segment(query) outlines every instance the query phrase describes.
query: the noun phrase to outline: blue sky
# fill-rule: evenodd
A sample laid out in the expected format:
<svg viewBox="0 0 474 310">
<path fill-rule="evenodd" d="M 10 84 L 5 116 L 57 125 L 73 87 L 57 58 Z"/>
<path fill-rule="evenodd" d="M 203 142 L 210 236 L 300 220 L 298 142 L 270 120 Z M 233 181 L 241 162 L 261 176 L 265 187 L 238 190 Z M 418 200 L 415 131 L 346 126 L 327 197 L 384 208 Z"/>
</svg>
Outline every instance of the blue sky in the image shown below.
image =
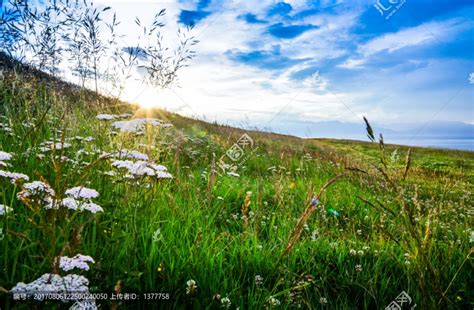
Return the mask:
<svg viewBox="0 0 474 310">
<path fill-rule="evenodd" d="M 324 121 L 359 122 L 364 114 L 374 122 L 389 128 L 409 124 L 413 126 L 435 121 L 453 121 L 474 124 L 474 85 L 468 82 L 469 74 L 474 72 L 474 2 L 465 0 L 391 0 L 367 0 L 304 0 L 284 1 L 262 0 L 136 1 L 102 0 L 103 4 L 115 8 L 126 32 L 136 15 L 145 20 L 161 8 L 168 8 L 166 16 L 170 40 L 178 27 L 194 23 L 196 37 L 201 41 L 197 48 L 198 56 L 189 67 L 181 72 L 179 88 L 154 94 L 139 94 L 137 100 L 146 101 L 147 105 L 163 106 L 181 113 L 233 125 L 254 126 L 292 133 L 292 124 L 308 124 L 308 131 L 311 136 L 311 124 Z M 129 97 L 137 97 L 133 89 Z"/>
</svg>

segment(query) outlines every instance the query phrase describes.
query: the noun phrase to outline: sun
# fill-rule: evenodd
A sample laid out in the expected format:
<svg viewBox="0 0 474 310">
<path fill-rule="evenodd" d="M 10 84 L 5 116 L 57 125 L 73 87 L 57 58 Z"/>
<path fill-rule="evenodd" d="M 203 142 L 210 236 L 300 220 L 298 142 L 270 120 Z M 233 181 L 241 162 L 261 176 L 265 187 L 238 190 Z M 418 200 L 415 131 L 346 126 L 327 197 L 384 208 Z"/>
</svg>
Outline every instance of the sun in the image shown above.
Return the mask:
<svg viewBox="0 0 474 310">
<path fill-rule="evenodd" d="M 156 89 L 149 87 L 131 87 L 131 88 L 126 90 L 126 91 L 122 97 L 122 100 L 130 102 L 137 105 L 141 108 L 145 109 L 164 108 L 170 107 L 177 103 L 177 99 L 175 95 L 168 89 Z"/>
</svg>

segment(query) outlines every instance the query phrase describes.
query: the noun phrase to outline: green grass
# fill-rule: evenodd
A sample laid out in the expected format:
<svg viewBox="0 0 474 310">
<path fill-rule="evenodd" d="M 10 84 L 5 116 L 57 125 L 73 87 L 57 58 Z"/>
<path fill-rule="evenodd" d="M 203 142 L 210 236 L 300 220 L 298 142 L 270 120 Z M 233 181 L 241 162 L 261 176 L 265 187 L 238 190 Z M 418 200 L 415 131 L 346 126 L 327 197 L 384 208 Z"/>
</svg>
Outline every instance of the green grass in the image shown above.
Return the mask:
<svg viewBox="0 0 474 310">
<path fill-rule="evenodd" d="M 211 167 L 242 134 L 242 130 L 197 121 L 159 110 L 151 111 L 97 107 L 96 103 L 60 90 L 46 90 L 43 84 L 21 79 L 13 89 L 10 81 L 0 82 L 1 117 L 4 129 L 0 131 L 0 150 L 16 154 L 7 170 L 26 174 L 33 180 L 45 180 L 61 195 L 65 189 L 80 185 L 96 189 L 101 195 L 95 200 L 105 211 L 94 216 L 87 212 L 31 210 L 14 197 L 21 189 L 2 179 L 1 202 L 15 210 L 0 219 L 3 237 L 0 241 L 0 287 L 9 290 L 19 282 L 31 282 L 43 274 L 52 272 L 56 256 L 82 254 L 92 256 L 96 262 L 89 271 L 77 271 L 89 279 L 91 292 L 113 292 L 118 282 L 122 292 L 154 292 L 169 293 L 172 300 L 148 303 L 147 307 L 166 308 L 221 308 L 216 295 L 229 298 L 233 308 L 247 309 L 276 308 L 267 303 L 272 296 L 281 302 L 280 308 L 383 309 L 402 291 L 408 292 L 420 309 L 447 308 L 471 308 L 473 304 L 472 258 L 466 259 L 472 248 L 470 241 L 472 222 L 474 153 L 417 148 L 413 150 L 413 163 L 407 181 L 407 200 L 422 207 L 420 222 L 427 221 L 427 209 L 438 210 L 432 217 L 430 245 L 427 256 L 441 288 L 446 289 L 446 298 L 432 286 L 428 286 L 428 299 L 419 288 L 418 257 L 405 258 L 406 247 L 389 238 L 385 232 L 390 232 L 398 240 L 409 232 L 400 230 L 402 224 L 361 201 L 357 196 L 384 201 L 398 212 L 395 196 L 372 176 L 354 175 L 337 182 L 325 192 L 316 211 L 310 218 L 298 242 L 276 271 L 276 264 L 299 217 L 319 188 L 347 167 L 370 168 L 369 162 L 377 163 L 378 149 L 376 145 L 351 141 L 309 140 L 249 131 L 258 149 L 237 172 L 241 176 L 218 175 L 210 188 Z M 129 183 L 122 176 L 112 177 L 102 174 L 113 169 L 110 160 L 98 160 L 101 153 L 124 148 L 144 152 L 158 163 L 165 165 L 174 176 L 172 180 L 144 179 Z M 173 124 L 173 128 L 163 129 L 149 128 L 144 136 L 124 134 L 111 135 L 110 122 L 95 120 L 96 113 L 134 111 L 136 117 L 157 117 Z M 46 140 L 67 138 L 77 136 L 94 136 L 93 142 L 71 141 L 72 147 L 63 151 L 72 162 L 53 160 L 54 152 L 39 160 L 37 146 Z M 406 147 L 388 146 L 387 153 L 398 152 L 390 160 L 390 169 L 403 169 Z M 39 304 L 34 302 L 14 302 L 4 293 L 0 300 L 1 308 L 26 309 Z M 244 229 L 241 210 L 248 191 L 252 192 L 249 209 L 253 213 Z M 186 281 L 194 279 L 198 288 L 194 294 L 186 294 Z M 101 301 L 106 309 L 116 304 L 125 309 L 133 304 Z M 64 307 L 64 304 L 48 301 L 47 307 Z M 255 283 L 257 274 L 264 278 L 262 286 Z M 337 210 L 339 217 L 328 214 L 329 209 Z M 134 307 L 146 307 L 143 297 L 140 304 L 134 303 Z M 101 98 L 105 107 L 111 103 Z M 76 233 L 82 227 L 79 241 Z M 361 265 L 362 271 L 356 271 L 356 265 Z"/>
</svg>

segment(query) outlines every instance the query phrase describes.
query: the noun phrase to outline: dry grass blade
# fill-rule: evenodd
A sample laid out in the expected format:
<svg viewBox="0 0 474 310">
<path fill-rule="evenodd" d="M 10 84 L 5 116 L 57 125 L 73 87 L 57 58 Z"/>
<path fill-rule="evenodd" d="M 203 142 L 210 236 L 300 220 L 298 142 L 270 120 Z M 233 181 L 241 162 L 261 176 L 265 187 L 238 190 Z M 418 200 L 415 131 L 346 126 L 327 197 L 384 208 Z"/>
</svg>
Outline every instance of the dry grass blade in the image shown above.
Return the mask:
<svg viewBox="0 0 474 310">
<path fill-rule="evenodd" d="M 411 165 L 411 149 L 409 149 L 407 153 L 406 159 L 405 162 L 405 167 L 404 169 L 403 178 L 401 179 L 405 180 Z"/>
<path fill-rule="evenodd" d="M 252 192 L 247 192 L 245 197 L 244 202 L 242 205 L 243 226 L 243 233 L 244 231 L 245 233 L 248 222 L 248 207 L 249 207 L 251 202 L 250 197 L 251 199 Z"/>
<path fill-rule="evenodd" d="M 335 182 L 339 179 L 351 173 L 351 171 L 347 171 L 339 174 L 332 178 L 323 185 L 317 195 L 313 198 L 311 202 L 301 215 L 295 227 L 291 233 L 287 244 L 285 249 L 279 258 L 276 266 L 275 271 L 277 270 L 280 265 L 282 259 L 291 252 L 295 245 L 299 239 L 306 223 L 317 207 L 317 203 L 322 195 L 326 190 L 328 188 Z"/>
</svg>

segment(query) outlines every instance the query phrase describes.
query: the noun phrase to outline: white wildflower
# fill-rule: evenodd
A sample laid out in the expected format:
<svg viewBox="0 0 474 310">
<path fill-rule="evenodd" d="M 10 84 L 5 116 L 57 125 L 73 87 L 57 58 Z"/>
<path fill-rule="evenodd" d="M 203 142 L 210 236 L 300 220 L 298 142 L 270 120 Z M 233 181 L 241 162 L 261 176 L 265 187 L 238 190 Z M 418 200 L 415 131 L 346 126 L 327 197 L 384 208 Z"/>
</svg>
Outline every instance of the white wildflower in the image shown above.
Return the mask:
<svg viewBox="0 0 474 310">
<path fill-rule="evenodd" d="M 101 173 L 103 174 L 103 175 L 112 177 L 117 175 L 117 172 L 115 171 L 106 171 Z"/>
<path fill-rule="evenodd" d="M 117 118 L 117 116 L 116 115 L 106 114 L 98 114 L 96 117 L 96 119 L 101 120 L 113 120 Z"/>
<path fill-rule="evenodd" d="M 95 214 L 95 213 L 100 212 L 104 212 L 103 208 L 96 204 L 92 202 L 85 202 L 79 201 L 74 198 L 70 197 L 65 197 L 61 202 L 61 206 L 73 210 L 78 210 L 82 211 L 85 210 Z"/>
<path fill-rule="evenodd" d="M 19 180 L 29 181 L 29 177 L 27 175 L 19 173 L 4 171 L 5 170 L 0 170 L 0 177 L 2 177 L 10 179 L 10 183 L 14 183 Z"/>
<path fill-rule="evenodd" d="M 0 161 L 6 161 L 11 160 L 13 156 L 12 155 L 12 154 L 2 151 L 0 151 Z"/>
<path fill-rule="evenodd" d="M 352 249 L 350 249 L 349 253 L 351 254 L 349 255 L 356 256 L 357 254 L 356 250 Z"/>
<path fill-rule="evenodd" d="M 186 288 L 186 294 L 189 295 L 193 295 L 196 291 L 198 287 L 195 281 L 191 279 L 186 282 L 187 287 Z"/>
<path fill-rule="evenodd" d="M 98 212 L 104 212 L 103 208 L 100 206 L 94 203 L 90 202 L 86 203 L 83 204 L 79 206 L 81 210 L 86 210 L 94 214 Z"/>
<path fill-rule="evenodd" d="M 132 166 L 128 169 L 130 174 L 135 177 L 136 176 L 146 176 L 144 175 L 150 176 L 154 176 L 155 174 L 155 170 L 150 167 L 149 167 L 148 163 L 143 161 L 139 161 L 132 164 Z"/>
<path fill-rule="evenodd" d="M 159 120 L 152 118 L 145 118 L 143 119 L 137 119 L 126 121 L 120 121 L 112 123 L 112 126 L 120 130 L 121 132 L 136 133 L 142 132 L 145 128 L 146 125 L 156 126 L 160 126 L 161 122 Z"/>
<path fill-rule="evenodd" d="M 117 160 L 113 162 L 112 161 L 112 166 L 119 169 L 125 169 L 129 170 L 133 167 L 134 163 L 133 161 L 127 160 Z"/>
<path fill-rule="evenodd" d="M 158 171 L 156 175 L 157 178 L 160 179 L 170 179 L 174 177 L 170 174 L 171 173 L 166 172 Z"/>
<path fill-rule="evenodd" d="M 66 190 L 65 194 L 76 199 L 89 199 L 96 198 L 100 195 L 99 194 L 96 190 L 80 186 L 79 186 Z"/>
<path fill-rule="evenodd" d="M 43 182 L 39 181 L 32 181 L 34 182 L 24 184 L 23 186 L 24 190 L 18 194 L 19 196 L 23 197 L 42 196 L 44 195 L 49 196 L 53 196 L 55 195 L 55 191 L 47 184 Z"/>
<path fill-rule="evenodd" d="M 277 307 L 282 303 L 279 300 L 274 297 L 270 297 L 268 301 L 269 305 L 273 307 Z"/>
<path fill-rule="evenodd" d="M 149 157 L 147 155 L 134 150 L 128 150 L 124 149 L 119 152 L 119 158 L 136 159 L 134 160 L 148 161 L 149 159 Z"/>
<path fill-rule="evenodd" d="M 320 297 L 319 302 L 322 304 L 327 304 L 328 300 L 327 302 L 327 298 L 323 297 Z"/>
<path fill-rule="evenodd" d="M 172 178 L 172 175 L 166 172 L 167 168 L 161 165 L 156 165 L 156 164 L 144 161 L 139 161 L 135 162 L 127 160 L 117 160 L 112 163 L 113 167 L 120 169 L 124 169 L 128 170 L 129 175 L 131 178 L 135 178 L 145 176 L 155 176 L 158 178 Z"/>
<path fill-rule="evenodd" d="M 153 163 L 149 163 L 149 166 L 155 170 L 157 171 L 161 171 L 163 172 L 167 171 L 167 168 L 166 167 L 162 165 L 158 165 Z"/>
<path fill-rule="evenodd" d="M 79 202 L 75 199 L 71 197 L 66 197 L 68 198 L 64 198 L 61 202 L 61 205 L 66 208 L 73 210 L 77 210 L 78 206 L 79 206 Z"/>
<path fill-rule="evenodd" d="M 40 151 L 42 152 L 46 152 L 52 150 L 61 150 L 66 149 L 71 147 L 71 144 L 66 142 L 56 141 L 45 141 L 47 142 L 43 142 L 39 148 Z"/>
<path fill-rule="evenodd" d="M 355 269 L 357 272 L 361 272 L 363 270 L 362 265 L 358 264 L 355 266 Z"/>
<path fill-rule="evenodd" d="M 59 266 L 62 270 L 67 272 L 76 268 L 83 270 L 87 270 L 86 271 L 90 269 L 89 264 L 90 263 L 95 263 L 94 259 L 92 257 L 80 254 L 77 254 L 77 255 L 71 258 L 64 256 L 59 258 Z"/>
<path fill-rule="evenodd" d="M 264 281 L 263 277 L 259 276 L 261 275 L 256 275 L 255 278 L 255 284 L 258 285 L 262 285 L 263 283 L 263 279 Z"/>
<path fill-rule="evenodd" d="M 8 206 L 6 206 L 2 204 L 0 204 L 0 215 L 5 215 L 5 214 L 13 211 L 13 208 L 12 208 Z"/>
<path fill-rule="evenodd" d="M 59 294 L 70 292 L 79 293 L 88 293 L 89 291 L 88 284 L 89 286 L 89 281 L 83 276 L 74 274 L 70 274 L 63 277 L 57 274 L 44 274 L 39 278 L 30 283 L 26 284 L 22 282 L 16 284 L 16 286 L 11 289 L 11 293 L 24 294 L 29 297 L 33 296 L 38 293 L 46 294 L 50 293 Z"/>
<path fill-rule="evenodd" d="M 232 304 L 230 299 L 227 297 L 223 297 L 225 298 L 221 298 L 221 307 L 225 309 L 229 309 L 231 305 Z"/>
</svg>

